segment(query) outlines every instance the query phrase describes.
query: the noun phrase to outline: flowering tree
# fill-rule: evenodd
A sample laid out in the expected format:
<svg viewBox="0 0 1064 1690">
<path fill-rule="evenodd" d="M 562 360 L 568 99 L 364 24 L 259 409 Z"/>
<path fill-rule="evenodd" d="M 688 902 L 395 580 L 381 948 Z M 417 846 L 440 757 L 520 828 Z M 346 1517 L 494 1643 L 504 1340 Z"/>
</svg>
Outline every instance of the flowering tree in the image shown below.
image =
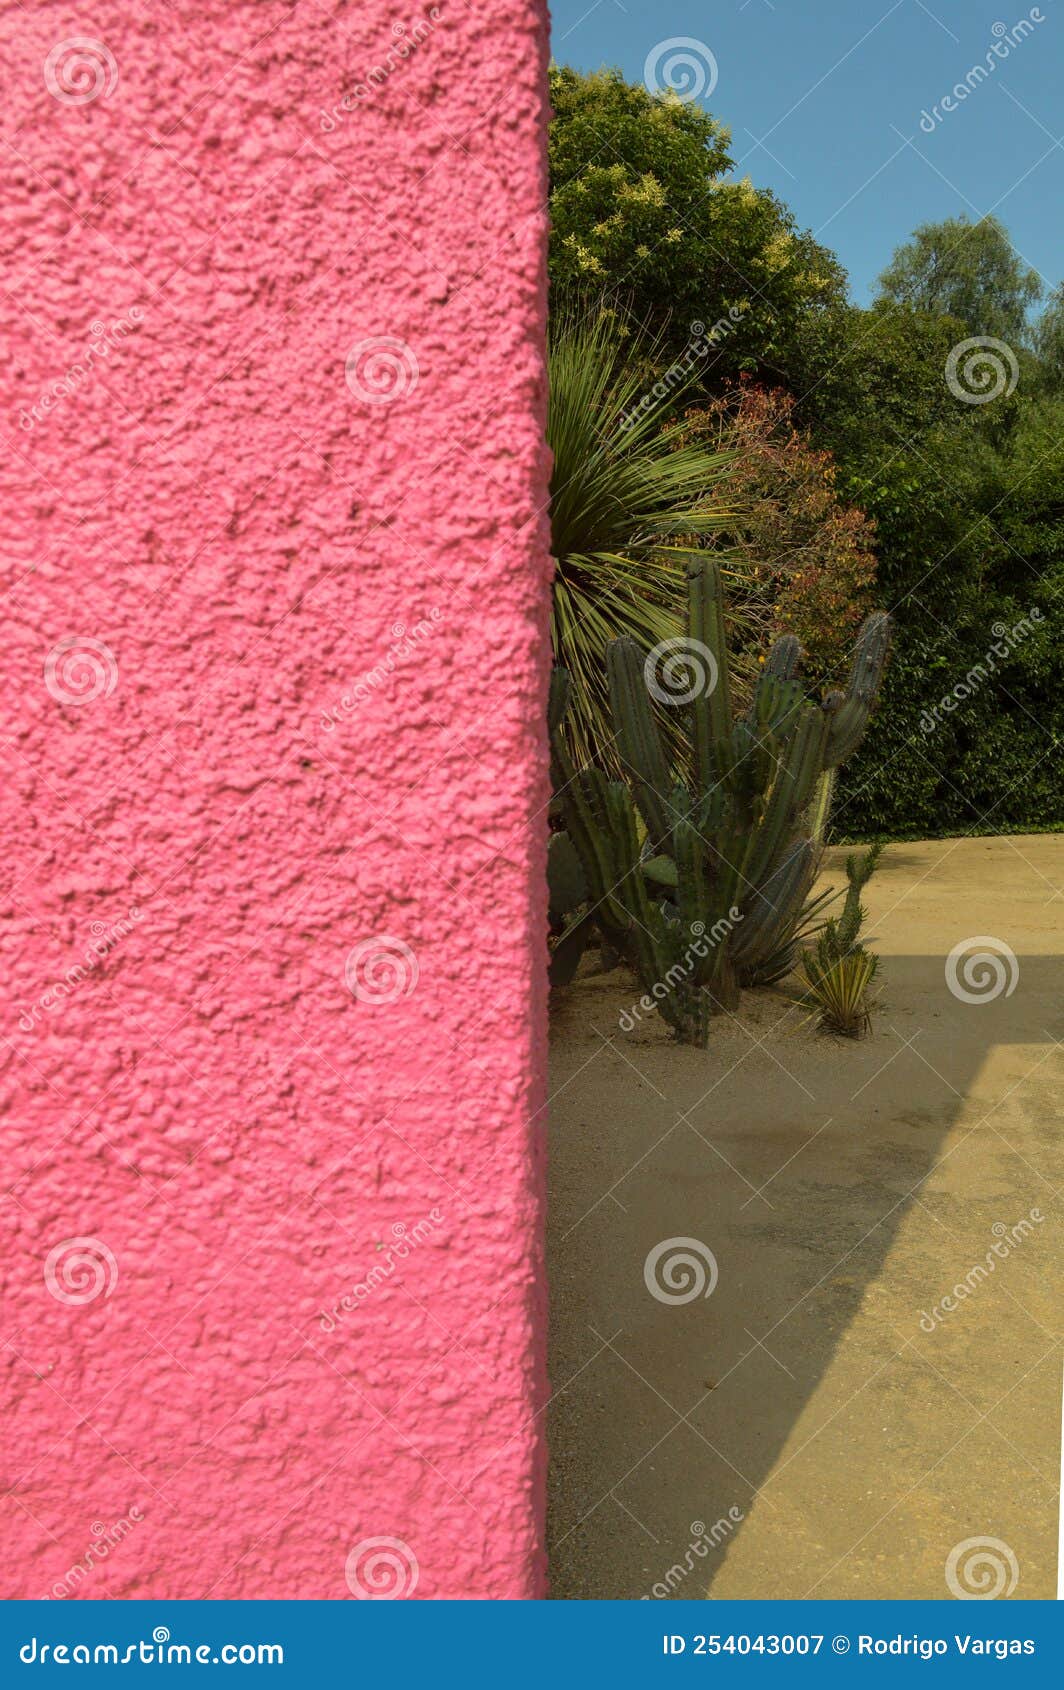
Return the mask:
<svg viewBox="0 0 1064 1690">
<path fill-rule="evenodd" d="M 730 132 L 698 103 L 651 93 L 610 70 L 587 75 L 555 66 L 550 77 L 550 276 L 555 303 L 564 298 L 575 311 L 596 314 L 604 304 L 617 306 L 619 333 L 627 324 L 661 340 L 672 357 L 712 324 L 728 324 L 703 366 L 702 383 L 709 388 L 741 371 L 790 370 L 798 325 L 811 305 L 822 307 L 845 298 L 845 276 L 835 257 L 798 226 L 789 208 L 748 180 L 731 180 Z"/>
</svg>

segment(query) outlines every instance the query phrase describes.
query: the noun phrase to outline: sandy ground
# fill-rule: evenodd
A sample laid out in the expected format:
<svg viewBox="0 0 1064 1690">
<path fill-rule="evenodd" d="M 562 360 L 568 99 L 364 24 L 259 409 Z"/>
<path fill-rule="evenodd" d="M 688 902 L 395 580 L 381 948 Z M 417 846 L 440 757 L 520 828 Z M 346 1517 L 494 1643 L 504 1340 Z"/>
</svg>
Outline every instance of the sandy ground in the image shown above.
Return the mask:
<svg viewBox="0 0 1064 1690">
<path fill-rule="evenodd" d="M 860 1598 L 945 1598 L 951 1554 L 955 1583 L 1033 1599 L 1055 1596 L 1064 1316 L 1061 1185 L 1064 1181 L 1064 971 L 1064 838 L 1026 836 L 890 846 L 866 899 L 883 964 L 873 1036 L 857 1044 L 818 1035 L 774 992 L 748 996 L 740 1019 L 715 1022 L 708 1052 L 676 1047 L 654 1017 L 625 1035 L 618 1017 L 639 995 L 628 975 L 584 973 L 554 1012 L 551 1122 L 552 1468 L 552 1594 L 559 1598 Z M 946 959 L 955 945 L 983 934 L 1004 942 L 1017 957 L 1002 986 L 962 1002 L 946 985 Z M 683 1238 L 712 1253 L 718 1278 L 710 1296 L 661 1301 L 668 1247 L 649 1291 L 644 1266 L 655 1247 Z M 995 1539 L 983 1563 L 964 1546 L 971 1538 Z"/>
</svg>

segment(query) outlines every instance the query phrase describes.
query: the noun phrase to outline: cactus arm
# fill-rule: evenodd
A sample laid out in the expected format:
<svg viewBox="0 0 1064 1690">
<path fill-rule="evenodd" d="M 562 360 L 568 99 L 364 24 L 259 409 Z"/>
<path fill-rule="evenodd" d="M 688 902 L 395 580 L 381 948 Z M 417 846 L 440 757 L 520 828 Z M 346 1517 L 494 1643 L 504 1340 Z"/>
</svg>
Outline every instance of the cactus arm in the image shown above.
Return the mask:
<svg viewBox="0 0 1064 1690">
<path fill-rule="evenodd" d="M 548 843 L 547 872 L 550 914 L 555 917 L 570 916 L 588 897 L 587 881 L 576 849 L 567 831 L 551 833 Z"/>
<path fill-rule="evenodd" d="M 797 677 L 801 653 L 800 643 L 795 635 L 782 635 L 774 643 L 766 661 L 764 673 L 783 681 L 792 681 Z"/>
<path fill-rule="evenodd" d="M 664 980 L 670 966 L 663 919 L 651 904 L 642 875 L 638 870 L 623 878 L 617 888 L 617 894 L 627 909 L 630 919 L 627 935 L 627 944 L 641 982 L 648 991 L 656 982 Z M 635 811 L 628 788 L 621 781 L 609 784 L 607 799 L 609 820 L 625 856 L 634 851 L 638 858 L 638 842 Z M 680 1009 L 673 992 L 658 999 L 659 1012 L 676 1030 L 680 1031 Z"/>
<path fill-rule="evenodd" d="M 830 727 L 825 756 L 825 766 L 836 767 L 850 756 L 863 738 L 882 679 L 890 642 L 890 616 L 883 612 L 875 612 L 866 619 L 856 641 L 849 685 L 842 702 L 833 710 L 834 697 L 828 701 Z"/>
<path fill-rule="evenodd" d="M 618 746 L 631 778 L 637 804 L 646 824 L 652 847 L 657 848 L 671 831 L 672 818 L 666 797 L 670 784 L 668 767 L 646 687 L 644 660 L 634 642 L 627 639 L 611 641 L 607 653 L 608 682 Z"/>
<path fill-rule="evenodd" d="M 708 652 L 715 666 L 714 683 L 691 702 L 694 769 L 696 787 L 703 788 L 712 783 L 714 767 L 713 747 L 730 734 L 732 724 L 729 663 L 726 640 L 720 567 L 707 553 L 690 560 L 687 573 L 689 602 L 688 633 L 692 644 Z"/>
<path fill-rule="evenodd" d="M 556 735 L 553 749 L 557 777 L 560 781 L 567 822 L 567 830 L 583 870 L 589 897 L 598 920 L 611 939 L 619 945 L 628 925 L 628 915 L 612 896 L 617 879 L 615 846 L 603 827 L 605 806 L 602 790 L 606 783 L 601 771 L 589 769 L 581 776 L 575 772 L 567 751 Z"/>
<path fill-rule="evenodd" d="M 552 741 L 560 727 L 567 708 L 570 689 L 570 677 L 567 671 L 560 667 L 554 667 L 551 672 L 548 701 L 548 733 Z"/>
<path fill-rule="evenodd" d="M 809 840 L 799 840 L 791 846 L 775 871 L 747 901 L 732 947 L 733 957 L 737 964 L 743 965 L 756 954 L 762 942 L 793 909 L 797 902 L 804 900 L 807 878 L 814 848 Z"/>
<path fill-rule="evenodd" d="M 746 891 L 761 884 L 779 861 L 797 817 L 806 807 L 821 769 L 828 724 L 822 711 L 807 705 L 800 715 L 797 727 L 786 746 L 759 824 L 754 830 L 742 866 L 742 875 Z"/>
<path fill-rule="evenodd" d="M 708 906 L 708 891 L 704 844 L 699 834 L 688 819 L 684 818 L 677 822 L 673 832 L 673 841 L 677 872 L 677 905 L 685 935 L 700 922 L 704 927 Z"/>
<path fill-rule="evenodd" d="M 765 669 L 756 686 L 753 704 L 747 722 L 754 732 L 769 733 L 784 739 L 792 731 L 804 701 L 802 685 L 794 680 L 783 680 Z"/>
<path fill-rule="evenodd" d="M 835 784 L 835 770 L 825 767 L 817 784 L 808 814 L 807 824 L 810 835 L 815 844 L 822 847 L 830 814 Z"/>
</svg>

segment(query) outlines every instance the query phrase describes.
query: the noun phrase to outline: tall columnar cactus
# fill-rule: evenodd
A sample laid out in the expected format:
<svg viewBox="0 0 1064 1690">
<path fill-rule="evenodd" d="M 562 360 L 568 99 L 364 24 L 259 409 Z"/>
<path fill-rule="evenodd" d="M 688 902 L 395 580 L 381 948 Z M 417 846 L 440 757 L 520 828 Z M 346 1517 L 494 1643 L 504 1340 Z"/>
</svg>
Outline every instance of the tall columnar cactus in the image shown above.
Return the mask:
<svg viewBox="0 0 1064 1690">
<path fill-rule="evenodd" d="M 881 612 L 868 617 L 857 639 L 849 687 L 818 706 L 806 700 L 797 675 L 800 650 L 792 635 L 779 639 L 768 658 L 749 710 L 734 720 L 719 568 L 705 553 L 690 563 L 688 637 L 667 655 L 696 682 L 682 694 L 690 716 L 692 785 L 672 784 L 649 696 L 667 697 L 654 680 L 654 665 L 631 640 L 613 641 L 608 654 L 609 687 L 617 744 L 629 780 L 612 783 L 596 769 L 574 772 L 558 734 L 554 737 L 556 782 L 597 920 L 609 942 L 632 962 L 646 991 L 682 1040 L 702 1043 L 712 1007 L 732 1007 L 741 982 L 777 978 L 790 964 L 810 911 L 808 897 L 817 868 L 835 768 L 857 748 L 879 689 L 889 641 L 889 618 Z M 646 828 L 641 844 L 635 812 Z"/>
</svg>

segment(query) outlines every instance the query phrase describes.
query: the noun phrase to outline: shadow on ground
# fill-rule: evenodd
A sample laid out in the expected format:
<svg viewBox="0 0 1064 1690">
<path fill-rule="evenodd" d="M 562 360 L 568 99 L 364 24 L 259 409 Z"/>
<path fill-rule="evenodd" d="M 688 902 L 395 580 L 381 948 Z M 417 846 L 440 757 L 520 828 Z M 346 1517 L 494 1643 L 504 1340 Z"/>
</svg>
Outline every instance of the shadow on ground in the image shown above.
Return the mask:
<svg viewBox="0 0 1064 1690">
<path fill-rule="evenodd" d="M 717 1023 L 707 1053 L 673 1046 L 652 1017 L 626 1036 L 617 1022 L 637 994 L 625 975 L 586 975 L 557 1006 L 553 1036 L 550 1273 L 552 1301 L 551 1515 L 552 1593 L 557 1598 L 713 1597 L 945 1597 L 949 1555 L 975 1536 L 998 1540 L 992 1562 L 1002 1595 L 1052 1597 L 1055 1586 L 1062 1321 L 1060 1041 L 1064 1035 L 1057 887 L 1064 884 L 1064 840 L 947 841 L 890 851 L 868 897 L 885 962 L 874 1035 L 858 1045 L 824 1039 L 772 993 L 748 997 L 741 1021 Z M 718 1277 L 711 1295 L 673 1302 L 660 1268 L 656 1296 L 643 1277 L 648 1256 L 667 1241 L 687 1239 L 712 1251 Z M 946 984 L 946 956 L 961 941 L 989 933 L 1016 955 L 987 986 L 958 981 L 977 1001 L 962 1001 Z M 984 1575 L 960 1553 L 955 1581 Z"/>
</svg>

